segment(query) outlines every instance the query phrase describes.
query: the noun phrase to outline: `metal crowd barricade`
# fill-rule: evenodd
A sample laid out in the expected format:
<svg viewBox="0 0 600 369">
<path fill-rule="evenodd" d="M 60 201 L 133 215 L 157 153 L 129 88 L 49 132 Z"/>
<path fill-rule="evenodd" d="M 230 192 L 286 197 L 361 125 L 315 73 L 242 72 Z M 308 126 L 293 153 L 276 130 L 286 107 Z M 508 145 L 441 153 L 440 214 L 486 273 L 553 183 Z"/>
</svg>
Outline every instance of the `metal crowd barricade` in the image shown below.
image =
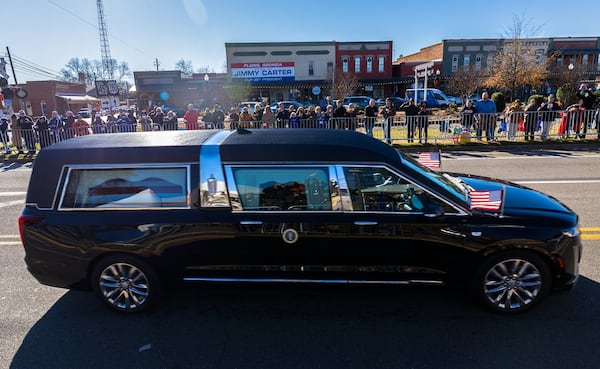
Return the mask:
<svg viewBox="0 0 600 369">
<path fill-rule="evenodd" d="M 345 130 L 352 130 L 373 136 L 378 139 L 398 144 L 410 144 L 420 142 L 434 144 L 462 143 L 476 140 L 487 141 L 487 132 L 491 141 L 510 141 L 578 139 L 598 138 L 598 126 L 600 122 L 600 109 L 584 110 L 575 105 L 563 110 L 550 113 L 535 111 L 512 112 L 514 115 L 502 113 L 486 114 L 464 114 L 460 112 L 449 114 L 431 114 L 427 116 L 408 116 L 400 114 L 390 118 L 387 122 L 380 116 L 372 118 L 368 117 L 288 120 L 276 121 L 268 125 L 261 121 L 243 122 L 246 128 L 269 129 L 310 128 Z M 110 123 L 85 127 L 74 127 L 58 130 L 36 130 L 9 127 L 0 138 L 4 151 L 11 151 L 10 146 L 19 150 L 37 151 L 38 147 L 43 148 L 61 141 L 88 134 L 118 133 L 183 129 L 167 123 L 137 124 L 122 124 Z M 239 122 L 226 122 L 219 124 L 204 122 L 198 125 L 198 129 L 236 129 L 241 126 Z"/>
</svg>

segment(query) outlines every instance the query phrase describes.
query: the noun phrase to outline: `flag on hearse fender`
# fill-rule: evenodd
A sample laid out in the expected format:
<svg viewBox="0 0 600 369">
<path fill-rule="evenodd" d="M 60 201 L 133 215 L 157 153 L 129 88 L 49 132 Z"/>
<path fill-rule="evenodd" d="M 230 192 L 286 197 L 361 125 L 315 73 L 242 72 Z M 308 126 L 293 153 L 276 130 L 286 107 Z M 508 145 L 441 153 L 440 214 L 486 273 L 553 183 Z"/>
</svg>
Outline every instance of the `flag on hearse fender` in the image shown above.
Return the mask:
<svg viewBox="0 0 600 369">
<path fill-rule="evenodd" d="M 470 196 L 471 200 L 470 209 L 493 210 L 498 210 L 501 208 L 503 200 L 503 190 L 470 190 Z"/>
<path fill-rule="evenodd" d="M 437 151 L 439 152 L 423 152 L 419 153 L 418 159 L 418 162 L 427 167 L 432 168 L 440 168 L 441 166 L 441 151 Z"/>
</svg>

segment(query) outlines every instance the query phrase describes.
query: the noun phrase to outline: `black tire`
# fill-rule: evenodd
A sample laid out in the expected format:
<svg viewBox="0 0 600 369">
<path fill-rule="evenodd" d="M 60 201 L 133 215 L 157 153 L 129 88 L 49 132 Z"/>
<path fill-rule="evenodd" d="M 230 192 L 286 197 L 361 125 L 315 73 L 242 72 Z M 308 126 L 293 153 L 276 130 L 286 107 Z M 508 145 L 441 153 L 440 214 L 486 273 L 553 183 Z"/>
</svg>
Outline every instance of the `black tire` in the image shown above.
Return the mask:
<svg viewBox="0 0 600 369">
<path fill-rule="evenodd" d="M 547 263 L 534 253 L 523 250 L 515 250 L 494 255 L 484 261 L 475 274 L 472 285 L 472 291 L 475 297 L 487 308 L 495 312 L 512 314 L 525 311 L 535 306 L 549 293 L 551 282 L 550 272 Z"/>
<path fill-rule="evenodd" d="M 91 277 L 92 288 L 96 294 L 107 306 L 120 312 L 129 313 L 141 312 L 150 308 L 158 299 L 160 292 L 160 286 L 159 279 L 155 271 L 149 264 L 137 257 L 124 254 L 114 254 L 101 259 L 95 266 L 92 272 Z"/>
</svg>

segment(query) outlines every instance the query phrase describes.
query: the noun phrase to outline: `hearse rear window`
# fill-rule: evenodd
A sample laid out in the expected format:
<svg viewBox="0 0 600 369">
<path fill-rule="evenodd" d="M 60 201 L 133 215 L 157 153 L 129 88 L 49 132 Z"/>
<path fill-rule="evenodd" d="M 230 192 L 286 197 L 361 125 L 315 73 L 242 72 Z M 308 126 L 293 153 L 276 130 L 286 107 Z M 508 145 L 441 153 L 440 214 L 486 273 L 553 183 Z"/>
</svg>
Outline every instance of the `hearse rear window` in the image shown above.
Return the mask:
<svg viewBox="0 0 600 369">
<path fill-rule="evenodd" d="M 253 167 L 249 168 L 232 168 L 240 202 L 244 210 L 295 211 L 332 210 L 332 205 L 328 169 L 323 167 L 312 168 L 302 167 L 295 168 Z"/>
<path fill-rule="evenodd" d="M 149 208 L 188 208 L 188 167 L 161 167 L 143 168 L 137 167 L 135 168 L 70 168 L 59 208 L 66 209 Z"/>
</svg>

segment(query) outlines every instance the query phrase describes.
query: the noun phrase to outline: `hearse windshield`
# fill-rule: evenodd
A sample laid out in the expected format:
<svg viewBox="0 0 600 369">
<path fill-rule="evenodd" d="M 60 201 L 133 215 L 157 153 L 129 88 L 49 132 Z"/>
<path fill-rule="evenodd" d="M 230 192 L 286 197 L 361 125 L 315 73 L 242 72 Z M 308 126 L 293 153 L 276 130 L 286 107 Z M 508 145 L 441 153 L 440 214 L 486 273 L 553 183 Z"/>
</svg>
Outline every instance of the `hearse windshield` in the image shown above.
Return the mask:
<svg viewBox="0 0 600 369">
<path fill-rule="evenodd" d="M 444 187 L 455 196 L 462 201 L 469 202 L 469 191 L 466 185 L 460 179 L 445 173 L 440 173 L 422 165 L 415 159 L 407 155 L 399 153 L 404 165 L 415 171 L 423 174 L 439 185 Z"/>
</svg>

